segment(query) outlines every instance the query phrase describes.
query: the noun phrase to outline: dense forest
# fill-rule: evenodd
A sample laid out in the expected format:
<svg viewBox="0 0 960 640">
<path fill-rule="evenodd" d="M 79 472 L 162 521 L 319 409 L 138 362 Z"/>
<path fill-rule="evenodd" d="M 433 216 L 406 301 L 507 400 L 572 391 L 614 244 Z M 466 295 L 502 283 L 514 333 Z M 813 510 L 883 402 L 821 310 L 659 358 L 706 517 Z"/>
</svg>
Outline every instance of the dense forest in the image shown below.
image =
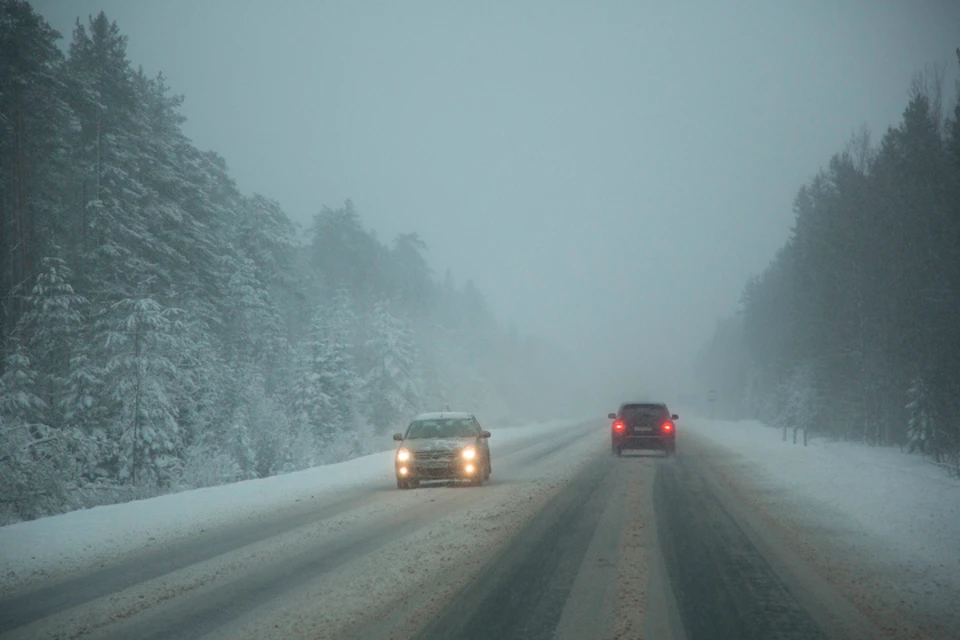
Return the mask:
<svg viewBox="0 0 960 640">
<path fill-rule="evenodd" d="M 476 286 L 434 276 L 426 258 L 427 247 L 415 232 L 384 243 L 365 227 L 353 203 L 321 208 L 308 229 L 298 228 L 273 199 L 241 193 L 218 154 L 197 149 L 182 131 L 181 97 L 171 92 L 162 75 L 151 78 L 127 59 L 125 36 L 104 14 L 77 23 L 66 53 L 58 45 L 61 37 L 25 1 L 0 1 L 0 524 L 91 505 L 285 472 L 342 460 L 388 446 L 389 436 L 418 411 L 453 407 L 477 412 L 488 419 L 549 417 L 563 412 L 575 391 L 557 350 L 499 327 Z"/>
<path fill-rule="evenodd" d="M 795 222 L 791 235 L 764 272 L 745 285 L 738 314 L 722 321 L 701 353 L 697 367 L 701 392 L 716 391 L 716 411 L 723 417 L 754 417 L 776 425 L 880 445 L 895 445 L 931 456 L 932 460 L 960 473 L 960 97 L 951 113 L 943 113 L 944 68 L 934 68 L 916 76 L 900 125 L 889 129 L 876 147 L 864 129 L 797 194 L 794 206 Z"/>
</svg>

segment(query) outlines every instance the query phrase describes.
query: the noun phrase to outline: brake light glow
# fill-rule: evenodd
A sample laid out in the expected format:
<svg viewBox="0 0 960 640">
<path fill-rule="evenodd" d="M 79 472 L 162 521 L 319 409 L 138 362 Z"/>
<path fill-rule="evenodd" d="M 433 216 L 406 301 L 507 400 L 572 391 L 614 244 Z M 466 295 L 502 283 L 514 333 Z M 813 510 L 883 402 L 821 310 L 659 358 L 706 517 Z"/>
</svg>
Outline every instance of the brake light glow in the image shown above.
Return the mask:
<svg viewBox="0 0 960 640">
<path fill-rule="evenodd" d="M 672 422 L 665 422 L 662 428 L 664 432 L 668 432 L 672 431 L 674 426 Z"/>
<path fill-rule="evenodd" d="M 618 420 L 613 423 L 613 426 L 614 430 L 618 431 L 622 431 L 625 427 L 624 422 L 620 420 Z"/>
</svg>

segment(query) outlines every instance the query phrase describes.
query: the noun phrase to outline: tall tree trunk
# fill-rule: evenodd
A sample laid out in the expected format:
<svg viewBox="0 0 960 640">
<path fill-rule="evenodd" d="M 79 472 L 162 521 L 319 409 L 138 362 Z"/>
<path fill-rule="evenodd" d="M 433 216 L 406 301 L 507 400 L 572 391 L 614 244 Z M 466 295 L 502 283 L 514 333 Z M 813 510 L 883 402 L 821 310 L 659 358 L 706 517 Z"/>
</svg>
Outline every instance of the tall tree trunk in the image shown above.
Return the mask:
<svg viewBox="0 0 960 640">
<path fill-rule="evenodd" d="M 135 403 L 133 452 L 132 475 L 132 481 L 134 486 L 136 486 L 136 477 L 139 460 L 139 441 L 140 419 L 141 385 L 142 376 L 141 365 L 141 354 L 140 323 L 138 318 L 135 333 L 135 348 L 136 380 Z"/>
<path fill-rule="evenodd" d="M 13 297 L 13 324 L 18 321 L 23 311 L 23 291 L 17 292 L 16 290 L 25 286 L 29 276 L 28 266 L 29 262 L 30 238 L 27 210 L 26 169 L 26 157 L 24 140 L 25 136 L 22 103 L 22 96 L 18 94 L 14 131 L 15 158 L 14 163 L 14 231 L 15 235 L 13 285 L 11 293 L 17 293 Z"/>
<path fill-rule="evenodd" d="M 4 157 L 0 153 L 0 377 L 4 372 L 4 364 L 6 360 L 6 355 L 8 328 L 12 316 L 10 308 L 10 294 L 12 286 L 12 272 L 13 266 L 12 249 L 9 245 L 8 227 L 10 223 L 7 202 L 7 193 L 4 169 Z"/>
<path fill-rule="evenodd" d="M 102 173 L 101 164 L 102 128 L 102 117 L 98 110 L 97 132 L 96 155 L 96 182 L 95 199 L 99 202 L 101 198 L 101 177 Z"/>
<path fill-rule="evenodd" d="M 80 248 L 80 257 L 85 258 L 88 250 L 87 225 L 87 211 L 86 176 L 81 173 L 79 218 L 81 227 L 79 236 Z"/>
</svg>

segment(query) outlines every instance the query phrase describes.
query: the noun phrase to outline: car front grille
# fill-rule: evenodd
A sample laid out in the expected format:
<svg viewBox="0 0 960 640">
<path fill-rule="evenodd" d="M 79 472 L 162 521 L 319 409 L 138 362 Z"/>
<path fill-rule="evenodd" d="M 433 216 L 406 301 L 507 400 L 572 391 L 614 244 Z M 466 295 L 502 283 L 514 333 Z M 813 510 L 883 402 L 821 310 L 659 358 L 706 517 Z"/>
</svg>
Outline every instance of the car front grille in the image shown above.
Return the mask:
<svg viewBox="0 0 960 640">
<path fill-rule="evenodd" d="M 456 453 L 449 451 L 422 451 L 414 453 L 414 465 L 418 475 L 422 478 L 433 478 L 437 479 L 454 477 L 457 475 L 456 458 Z"/>
<path fill-rule="evenodd" d="M 414 454 L 415 461 L 451 461 L 455 459 L 455 455 L 447 451 L 419 451 Z"/>
</svg>

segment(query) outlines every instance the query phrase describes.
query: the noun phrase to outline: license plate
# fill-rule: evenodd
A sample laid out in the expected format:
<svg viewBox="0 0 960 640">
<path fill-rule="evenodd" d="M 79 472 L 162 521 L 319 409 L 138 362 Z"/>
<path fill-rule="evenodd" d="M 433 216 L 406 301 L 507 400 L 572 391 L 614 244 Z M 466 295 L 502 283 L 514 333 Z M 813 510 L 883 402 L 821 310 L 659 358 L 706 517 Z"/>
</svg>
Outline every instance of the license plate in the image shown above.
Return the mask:
<svg viewBox="0 0 960 640">
<path fill-rule="evenodd" d="M 441 469 L 449 467 L 449 463 L 445 461 L 424 461 L 419 463 L 419 467 L 427 469 Z"/>
<path fill-rule="evenodd" d="M 636 427 L 634 430 L 635 433 L 649 433 L 653 431 L 654 430 L 650 427 Z"/>
</svg>

